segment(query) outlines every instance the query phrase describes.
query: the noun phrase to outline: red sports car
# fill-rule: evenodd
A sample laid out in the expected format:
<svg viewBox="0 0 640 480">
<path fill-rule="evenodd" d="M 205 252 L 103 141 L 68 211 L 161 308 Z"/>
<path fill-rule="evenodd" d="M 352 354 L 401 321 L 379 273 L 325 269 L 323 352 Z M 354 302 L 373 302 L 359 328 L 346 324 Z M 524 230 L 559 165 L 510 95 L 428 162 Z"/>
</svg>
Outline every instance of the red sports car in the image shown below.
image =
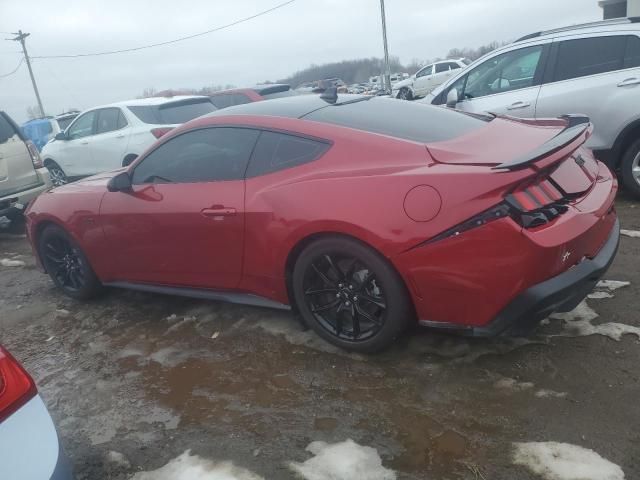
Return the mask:
<svg viewBox="0 0 640 480">
<path fill-rule="evenodd" d="M 346 349 L 371 352 L 386 347 L 412 323 L 483 336 L 527 328 L 553 311 L 569 311 L 583 299 L 614 259 L 619 239 L 619 225 L 613 205 L 618 183 L 610 171 L 582 146 L 592 131 L 588 118 L 576 116 L 534 121 L 503 117 L 470 115 L 447 109 L 377 97 L 309 95 L 236 106 L 193 120 L 165 135 L 129 167 L 54 189 L 40 196 L 28 209 L 28 235 L 41 266 L 65 293 L 80 300 L 96 294 L 103 285 L 297 310 L 306 324 L 327 340 Z"/>
</svg>

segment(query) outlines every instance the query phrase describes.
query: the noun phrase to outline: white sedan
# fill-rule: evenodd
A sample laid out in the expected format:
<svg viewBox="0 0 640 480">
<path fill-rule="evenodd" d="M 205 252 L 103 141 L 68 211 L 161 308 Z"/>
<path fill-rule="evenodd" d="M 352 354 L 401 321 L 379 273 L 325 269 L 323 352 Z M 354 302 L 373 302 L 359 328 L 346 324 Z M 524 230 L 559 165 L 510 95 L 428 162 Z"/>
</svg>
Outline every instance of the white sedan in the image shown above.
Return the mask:
<svg viewBox="0 0 640 480">
<path fill-rule="evenodd" d="M 452 59 L 436 62 L 423 67 L 407 79 L 393 84 L 392 97 L 400 99 L 409 100 L 426 96 L 429 93 L 435 88 L 444 82 L 460 69 L 464 68 L 470 63 L 467 59 L 461 58 L 459 59 Z"/>
<path fill-rule="evenodd" d="M 40 155 L 51 176 L 52 183 L 57 186 L 67 183 L 71 179 L 89 176 L 128 165 L 166 132 L 179 125 L 200 116 L 217 110 L 208 96 L 175 96 L 173 97 L 157 97 L 125 101 L 93 108 L 82 113 L 66 129 L 45 145 Z"/>
</svg>

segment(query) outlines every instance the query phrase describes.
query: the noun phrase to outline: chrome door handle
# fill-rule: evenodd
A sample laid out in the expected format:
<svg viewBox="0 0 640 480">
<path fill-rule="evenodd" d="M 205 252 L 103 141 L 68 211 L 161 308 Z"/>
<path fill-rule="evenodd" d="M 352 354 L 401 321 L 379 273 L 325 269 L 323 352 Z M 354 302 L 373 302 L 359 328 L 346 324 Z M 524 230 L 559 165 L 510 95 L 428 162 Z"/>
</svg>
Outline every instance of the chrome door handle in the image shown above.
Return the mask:
<svg viewBox="0 0 640 480">
<path fill-rule="evenodd" d="M 88 141 L 79 142 L 83 145 L 88 145 L 89 143 Z"/>
<path fill-rule="evenodd" d="M 640 84 L 640 79 L 635 77 L 633 77 L 624 80 L 617 85 L 618 87 L 622 87 Z"/>
<path fill-rule="evenodd" d="M 506 108 L 509 110 L 513 110 L 525 108 L 529 107 L 532 104 L 529 102 L 525 102 L 519 101 L 512 104 L 508 107 Z"/>
<path fill-rule="evenodd" d="M 120 139 L 125 137 L 125 135 L 118 135 L 114 138 L 116 138 Z"/>
</svg>

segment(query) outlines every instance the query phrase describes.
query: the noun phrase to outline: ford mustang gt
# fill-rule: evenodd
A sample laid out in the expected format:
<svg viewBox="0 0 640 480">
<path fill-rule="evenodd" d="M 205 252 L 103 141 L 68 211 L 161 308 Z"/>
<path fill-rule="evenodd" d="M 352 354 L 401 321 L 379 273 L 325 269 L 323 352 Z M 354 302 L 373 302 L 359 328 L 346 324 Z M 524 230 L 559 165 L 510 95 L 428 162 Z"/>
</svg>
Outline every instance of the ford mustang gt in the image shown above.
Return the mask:
<svg viewBox="0 0 640 480">
<path fill-rule="evenodd" d="M 65 293 L 80 300 L 93 296 L 105 285 L 294 310 L 321 337 L 348 350 L 371 352 L 386 347 L 413 323 L 479 336 L 525 331 L 553 311 L 570 311 L 585 297 L 612 262 L 618 247 L 619 226 L 613 203 L 618 184 L 610 171 L 582 146 L 593 131 L 587 117 L 568 115 L 559 119 L 526 120 L 490 115 L 482 116 L 384 98 L 327 94 L 320 96 L 298 96 L 232 107 L 188 122 L 160 139 L 129 167 L 50 190 L 36 199 L 27 211 L 28 235 L 39 264 Z"/>
</svg>

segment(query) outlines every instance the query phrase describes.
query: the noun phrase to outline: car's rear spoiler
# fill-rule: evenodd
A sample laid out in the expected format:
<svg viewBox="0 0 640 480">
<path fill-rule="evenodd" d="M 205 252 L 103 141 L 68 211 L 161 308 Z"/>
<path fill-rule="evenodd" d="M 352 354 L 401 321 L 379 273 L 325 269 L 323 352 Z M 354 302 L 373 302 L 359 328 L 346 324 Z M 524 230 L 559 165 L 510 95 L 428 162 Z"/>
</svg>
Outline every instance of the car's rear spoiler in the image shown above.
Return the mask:
<svg viewBox="0 0 640 480">
<path fill-rule="evenodd" d="M 529 167 L 533 163 L 558 151 L 572 143 L 586 131 L 590 128 L 590 121 L 589 117 L 582 115 L 564 115 L 559 118 L 566 121 L 566 127 L 554 137 L 534 150 L 513 160 L 500 164 L 492 169 L 499 169 L 516 170 Z"/>
</svg>

